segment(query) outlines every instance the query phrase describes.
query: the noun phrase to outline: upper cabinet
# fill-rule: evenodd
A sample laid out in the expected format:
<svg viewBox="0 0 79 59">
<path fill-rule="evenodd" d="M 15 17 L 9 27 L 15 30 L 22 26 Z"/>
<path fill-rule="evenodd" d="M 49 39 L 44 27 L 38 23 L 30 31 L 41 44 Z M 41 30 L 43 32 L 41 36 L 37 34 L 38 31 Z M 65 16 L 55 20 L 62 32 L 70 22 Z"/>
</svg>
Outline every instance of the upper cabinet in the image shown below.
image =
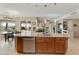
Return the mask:
<svg viewBox="0 0 79 59">
<path fill-rule="evenodd" d="M 57 19 L 54 20 L 53 18 L 45 17 L 34 17 L 36 18 L 32 18 L 23 20 L 20 21 L 21 26 L 20 24 L 21 30 L 27 30 L 28 31 L 41 33 L 45 34 L 49 34 L 58 33 L 63 34 L 61 33 L 66 34 L 68 33 L 68 21 L 66 20 L 55 20 Z"/>
<path fill-rule="evenodd" d="M 63 26 L 61 25 L 63 25 L 62 22 L 58 21 L 56 21 L 56 33 L 62 33 Z"/>
<path fill-rule="evenodd" d="M 36 26 L 37 28 L 36 23 L 37 25 L 37 20 L 23 20 L 25 21 L 20 21 L 20 24 L 21 30 L 26 30 L 27 32 L 32 31 L 36 31 Z"/>
<path fill-rule="evenodd" d="M 68 21 L 66 20 L 60 20 L 56 21 L 56 33 L 58 33 L 67 34 L 68 32 Z"/>
<path fill-rule="evenodd" d="M 68 33 L 68 22 L 69 21 L 65 20 L 63 22 L 63 33 Z"/>
</svg>

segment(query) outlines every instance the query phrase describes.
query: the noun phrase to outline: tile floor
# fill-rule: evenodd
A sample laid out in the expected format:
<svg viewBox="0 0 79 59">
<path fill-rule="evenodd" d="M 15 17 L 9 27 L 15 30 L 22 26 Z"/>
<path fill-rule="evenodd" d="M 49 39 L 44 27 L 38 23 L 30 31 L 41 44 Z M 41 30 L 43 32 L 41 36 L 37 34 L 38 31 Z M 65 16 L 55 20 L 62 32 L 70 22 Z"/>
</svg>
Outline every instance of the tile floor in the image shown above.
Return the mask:
<svg viewBox="0 0 79 59">
<path fill-rule="evenodd" d="M 74 39 L 69 39 L 68 42 L 68 50 L 66 54 L 67 55 L 79 55 L 79 38 L 72 38 Z"/>
<path fill-rule="evenodd" d="M 8 42 L 9 41 L 5 42 L 4 39 L 0 39 L 0 55 L 7 55 L 5 54 L 9 55 L 18 54 L 16 51 L 14 45 L 15 47 L 15 42 L 11 40 Z"/>
<path fill-rule="evenodd" d="M 0 55 L 16 55 L 20 54 L 16 52 L 15 47 L 15 42 L 10 40 L 11 41 L 7 42 L 9 41 L 5 42 L 4 39 L 5 38 L 0 39 Z M 66 54 L 67 55 L 79 55 L 79 38 L 75 38 L 77 39 L 69 39 L 68 42 L 68 50 Z"/>
</svg>

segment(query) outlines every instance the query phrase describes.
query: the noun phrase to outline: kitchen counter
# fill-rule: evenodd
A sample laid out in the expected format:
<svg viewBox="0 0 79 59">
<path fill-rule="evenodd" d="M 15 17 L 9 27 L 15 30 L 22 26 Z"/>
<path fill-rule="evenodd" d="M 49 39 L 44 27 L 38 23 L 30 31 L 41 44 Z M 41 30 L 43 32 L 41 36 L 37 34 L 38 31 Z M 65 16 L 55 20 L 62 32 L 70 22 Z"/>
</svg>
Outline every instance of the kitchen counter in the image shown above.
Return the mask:
<svg viewBox="0 0 79 59">
<path fill-rule="evenodd" d="M 22 33 L 18 33 L 20 34 L 16 34 L 15 37 L 69 37 L 69 35 L 67 34 L 49 34 L 37 33 L 24 33 L 26 34 Z"/>
<path fill-rule="evenodd" d="M 34 53 L 39 54 L 37 53 L 42 53 L 47 54 L 45 53 L 54 54 L 65 54 L 68 48 L 68 36 L 69 38 L 68 34 L 50 34 L 52 35 L 48 34 L 44 34 L 40 33 L 41 34 L 35 33 L 27 33 L 23 34 L 25 33 L 19 33 L 21 34 L 16 34 L 15 37 L 16 41 L 15 39 L 15 46 L 18 53 Z"/>
</svg>

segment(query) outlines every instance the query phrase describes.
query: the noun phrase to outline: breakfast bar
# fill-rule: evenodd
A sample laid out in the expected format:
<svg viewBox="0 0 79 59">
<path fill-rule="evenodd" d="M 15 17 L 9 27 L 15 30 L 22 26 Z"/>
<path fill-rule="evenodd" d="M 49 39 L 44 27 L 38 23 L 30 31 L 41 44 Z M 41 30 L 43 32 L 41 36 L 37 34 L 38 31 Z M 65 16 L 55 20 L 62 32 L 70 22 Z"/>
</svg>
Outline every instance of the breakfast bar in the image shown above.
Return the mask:
<svg viewBox="0 0 79 59">
<path fill-rule="evenodd" d="M 23 34 L 16 34 L 15 36 L 16 40 L 15 38 L 15 43 L 16 51 L 19 53 L 28 53 L 41 54 L 65 54 L 68 48 L 68 35 L 66 34 L 35 34 L 37 33 L 33 34 L 34 33 L 27 35 L 28 34 L 21 35 Z"/>
</svg>

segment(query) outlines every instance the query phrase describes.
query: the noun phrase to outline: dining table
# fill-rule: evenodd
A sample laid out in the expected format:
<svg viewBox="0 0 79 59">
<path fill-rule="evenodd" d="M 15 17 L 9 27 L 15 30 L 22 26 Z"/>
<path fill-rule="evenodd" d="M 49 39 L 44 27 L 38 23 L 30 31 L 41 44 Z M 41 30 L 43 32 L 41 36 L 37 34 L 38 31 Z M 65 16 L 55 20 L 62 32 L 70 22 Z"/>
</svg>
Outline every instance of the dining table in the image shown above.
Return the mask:
<svg viewBox="0 0 79 59">
<path fill-rule="evenodd" d="M 13 40 L 14 33 L 11 31 L 2 31 L 1 34 L 4 35 L 5 41 L 5 43 L 8 39 L 9 42 L 9 35 L 10 37 L 11 35 Z"/>
</svg>

